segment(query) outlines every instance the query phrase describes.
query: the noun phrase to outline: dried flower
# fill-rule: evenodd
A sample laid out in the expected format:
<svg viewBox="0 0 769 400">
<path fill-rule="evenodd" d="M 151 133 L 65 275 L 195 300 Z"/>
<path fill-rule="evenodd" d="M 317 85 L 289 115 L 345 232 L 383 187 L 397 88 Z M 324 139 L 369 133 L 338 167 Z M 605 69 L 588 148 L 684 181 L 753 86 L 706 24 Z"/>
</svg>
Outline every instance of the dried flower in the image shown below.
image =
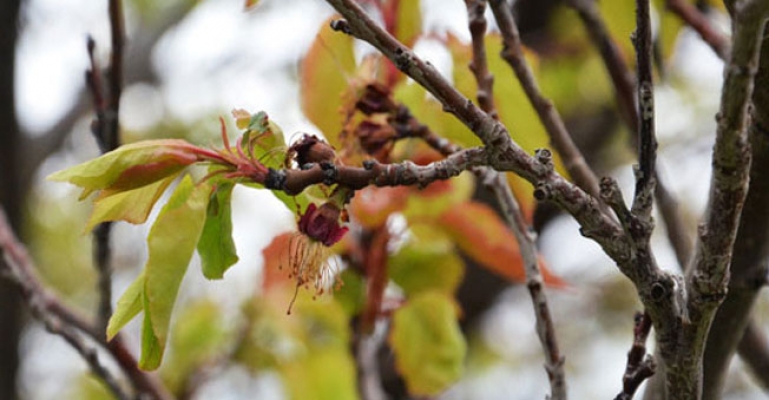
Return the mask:
<svg viewBox="0 0 769 400">
<path fill-rule="evenodd" d="M 397 107 L 391 96 L 391 90 L 379 83 L 371 83 L 365 86 L 363 93 L 357 101 L 355 107 L 366 115 L 370 115 L 376 113 L 392 113 Z"/>
<path fill-rule="evenodd" d="M 311 163 L 334 162 L 336 155 L 334 148 L 329 144 L 323 141 L 314 135 L 304 134 L 300 140 L 289 147 L 289 154 L 293 154 L 299 166 Z"/>
<path fill-rule="evenodd" d="M 291 271 L 289 276 L 296 279 L 297 289 L 289 307 L 289 314 L 298 293 L 299 287 L 304 286 L 309 289 L 311 284 L 315 291 L 316 295 L 320 295 L 334 282 L 337 270 L 331 260 L 332 253 L 330 247 L 341 239 L 349 228 L 340 226 L 342 211 L 330 200 L 319 207 L 311 203 L 304 214 L 300 216 L 298 224 L 299 232 L 290 239 L 289 246 L 289 263 Z"/>
</svg>

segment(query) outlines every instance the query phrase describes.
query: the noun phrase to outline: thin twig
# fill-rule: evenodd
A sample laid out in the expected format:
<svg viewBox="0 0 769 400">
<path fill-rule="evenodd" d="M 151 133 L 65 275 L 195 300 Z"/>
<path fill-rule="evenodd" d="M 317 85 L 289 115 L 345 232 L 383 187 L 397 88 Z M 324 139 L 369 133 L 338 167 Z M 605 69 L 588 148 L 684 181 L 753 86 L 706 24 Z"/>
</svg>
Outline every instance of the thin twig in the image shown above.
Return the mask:
<svg viewBox="0 0 769 400">
<path fill-rule="evenodd" d="M 649 0 L 637 0 L 637 18 L 636 22 L 637 26 L 633 36 L 633 42 L 636 50 L 638 87 L 637 92 L 639 108 L 638 123 L 638 155 L 639 163 L 636 173 L 636 187 L 631 210 L 635 216 L 647 224 L 652 224 L 651 217 L 653 202 L 656 171 L 656 157 L 657 145 L 655 131 L 655 120 L 654 97 L 652 74 L 652 39 L 650 9 Z M 651 234 L 651 226 L 646 233 Z"/>
<path fill-rule="evenodd" d="M 94 100 L 94 105 L 96 117 L 92 124 L 92 132 L 103 154 L 119 147 L 119 107 L 122 90 L 123 68 L 123 58 L 125 33 L 123 13 L 121 0 L 109 0 L 109 15 L 112 51 L 107 76 L 108 91 L 105 95 L 101 79 L 101 73 L 93 54 L 95 44 L 92 38 L 88 38 L 88 52 L 91 64 L 90 70 L 86 74 L 86 79 Z M 98 274 L 98 285 L 99 301 L 97 317 L 98 329 L 106 333 L 106 327 L 112 314 L 112 275 L 110 239 L 112 226 L 111 222 L 105 222 L 96 227 L 93 234 L 94 242 L 94 261 Z"/>
<path fill-rule="evenodd" d="M 546 357 L 546 369 L 550 383 L 552 400 L 564 400 L 568 398 L 564 367 L 564 358 L 560 352 L 553 321 L 544 289 L 543 280 L 539 265 L 535 241 L 523 216 L 519 206 L 503 173 L 487 167 L 477 167 L 472 170 L 482 183 L 494 193 L 508 226 L 514 234 L 519 245 L 524 264 L 528 289 L 533 303 L 536 321 L 536 331 Z M 473 59 L 469 67 L 474 75 L 478 86 L 477 95 L 479 106 L 493 118 L 497 117 L 494 105 L 493 92 L 493 77 L 488 71 L 484 38 L 485 38 L 486 22 L 484 15 L 486 0 L 466 0 L 470 31 L 472 38 Z M 427 130 L 424 135 L 429 143 L 436 141 L 428 139 L 436 135 Z M 439 148 L 438 151 L 460 151 L 458 145 L 453 148 Z M 545 154 L 549 154 L 549 150 L 540 150 L 537 158 L 543 158 Z M 553 160 L 539 159 L 542 164 L 550 164 Z"/>
<path fill-rule="evenodd" d="M 656 364 L 653 358 L 647 354 L 646 343 L 652 325 L 649 316 L 644 313 L 637 313 L 635 317 L 633 345 L 628 353 L 626 369 L 623 378 L 623 391 L 615 397 L 615 400 L 631 400 L 638 388 L 644 381 L 655 373 L 656 368 Z"/>
<path fill-rule="evenodd" d="M 486 8 L 486 0 L 465 0 L 468 15 L 469 29 L 472 40 L 472 60 L 469 67 L 475 77 L 477 84 L 477 99 L 479 107 L 493 118 L 497 118 L 497 113 L 494 104 L 493 89 L 494 77 L 488 70 L 485 41 L 484 42 L 487 26 L 487 22 L 484 15 Z"/>
<path fill-rule="evenodd" d="M 34 316 L 43 323 L 48 331 L 61 337 L 77 351 L 88 364 L 94 374 L 99 377 L 117 398 L 126 400 L 130 398 L 120 386 L 112 373 L 101 364 L 96 350 L 87 345 L 76 331 L 69 324 L 56 314 L 51 313 L 47 306 L 51 302 L 50 295 L 44 290 L 28 267 L 31 262 L 27 251 L 14 235 L 6 218 L 4 211 L 0 207 L 0 245 L 5 263 L 8 269 L 0 272 L 4 276 L 18 285 Z"/>
<path fill-rule="evenodd" d="M 552 399 L 567 399 L 565 373 L 563 368 L 564 358 L 560 352 L 555 330 L 546 295 L 544 291 L 542 275 L 539 266 L 535 242 L 530 232 L 517 202 L 503 173 L 484 166 L 478 166 L 470 169 L 484 185 L 495 194 L 508 226 L 514 234 L 520 247 L 526 273 L 527 287 L 533 302 L 536 320 L 536 330 L 546 357 L 546 368 L 551 386 Z M 404 133 L 403 137 L 418 137 L 445 156 L 449 156 L 462 150 L 460 147 L 438 136 L 427 127 L 416 122 L 409 122 L 404 121 L 402 125 L 417 127 L 414 133 Z M 539 150 L 538 156 L 540 162 L 553 165 L 547 149 Z M 402 104 L 398 108 L 398 115 L 411 115 Z M 412 115 L 410 120 L 416 119 Z"/>
<path fill-rule="evenodd" d="M 568 398 L 564 367 L 564 358 L 561 354 L 557 340 L 555 328 L 544 288 L 543 280 L 539 265 L 535 241 L 506 179 L 504 174 L 484 167 L 477 174 L 485 185 L 495 193 L 507 223 L 513 232 L 518 243 L 523 261 L 526 275 L 526 285 L 533 303 L 536 320 L 536 332 L 546 357 L 545 366 L 549 379 L 551 394 L 549 398 L 556 400 L 564 400 Z M 543 158 L 549 158 L 550 150 L 542 149 L 539 155 Z"/>
<path fill-rule="evenodd" d="M 585 161 L 583 156 L 572 140 L 559 113 L 550 100 L 544 97 L 539 88 L 533 73 L 524 56 L 520 36 L 510 8 L 505 0 L 491 0 L 489 3 L 501 32 L 504 46 L 501 55 L 504 60 L 511 66 L 528 98 L 546 129 L 554 148 L 562 158 L 565 168 L 578 186 L 597 199 L 599 195 L 598 180 Z"/>
<path fill-rule="evenodd" d="M 594 45 L 598 49 L 613 85 L 615 96 L 622 118 L 630 130 L 634 141 L 639 141 L 638 134 L 639 121 L 636 102 L 634 77 L 619 49 L 609 34 L 604 21 L 600 14 L 595 0 L 570 0 L 569 4 L 578 14 Z M 668 239 L 673 248 L 681 269 L 685 268 L 690 259 L 692 248 L 692 241 L 685 223 L 678 209 L 678 202 L 669 189 L 655 167 L 655 178 L 656 182 L 654 194 L 662 220 L 666 228 Z"/>
<path fill-rule="evenodd" d="M 748 366 L 757 380 L 765 390 L 769 390 L 769 374 L 766 373 L 769 371 L 769 341 L 754 319 L 748 325 L 744 331 L 742 339 L 739 343 L 738 351 L 743 360 Z"/>
<path fill-rule="evenodd" d="M 171 396 L 157 380 L 139 369 L 135 359 L 128 350 L 118 334 L 111 342 L 106 342 L 102 331 L 97 330 L 95 326 L 84 319 L 80 314 L 66 306 L 60 299 L 41 284 L 35 273 L 35 268 L 25 248 L 19 241 L 8 224 L 4 210 L 0 206 L 0 247 L 7 262 L 8 270 L 0 271 L 1 275 L 7 278 L 21 289 L 22 294 L 36 317 L 45 323 L 49 330 L 63 336 L 68 334 L 67 340 L 83 357 L 92 366 L 92 370 L 112 389 L 111 383 L 116 381 L 109 375 L 102 375 L 103 368 L 97 367 L 91 363 L 98 360 L 95 351 L 85 346 L 75 332 L 79 331 L 88 336 L 105 349 L 114 357 L 121 369 L 127 376 L 137 392 L 158 400 L 170 400 Z M 121 396 L 122 391 L 114 394 L 120 398 L 129 398 Z"/>
<path fill-rule="evenodd" d="M 729 56 L 729 42 L 727 38 L 714 27 L 712 25 L 705 15 L 692 4 L 683 0 L 666 0 L 666 4 L 667 8 L 698 33 L 701 37 L 722 60 L 727 60 Z"/>
<path fill-rule="evenodd" d="M 591 40 L 599 52 L 612 82 L 621 117 L 634 132 L 638 124 L 634 92 L 634 85 L 632 73 L 614 40 L 610 35 L 604 21 L 596 4 L 596 0 L 569 0 L 568 4 L 576 11 L 587 31 Z"/>
</svg>

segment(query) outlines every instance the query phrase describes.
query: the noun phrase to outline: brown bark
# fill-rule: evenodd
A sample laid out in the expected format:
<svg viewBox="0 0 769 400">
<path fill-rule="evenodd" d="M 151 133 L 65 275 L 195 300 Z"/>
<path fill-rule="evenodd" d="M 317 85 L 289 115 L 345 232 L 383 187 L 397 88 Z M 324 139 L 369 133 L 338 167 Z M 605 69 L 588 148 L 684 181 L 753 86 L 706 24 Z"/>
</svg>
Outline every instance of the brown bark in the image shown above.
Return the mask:
<svg viewBox="0 0 769 400">
<path fill-rule="evenodd" d="M 15 46 L 18 29 L 17 22 L 21 0 L 8 0 L 0 2 L 0 202 L 8 211 L 11 224 L 18 230 L 21 226 L 22 207 L 24 192 L 19 172 L 20 162 L 18 158 L 21 140 L 15 114 L 14 87 Z M 21 302 L 18 291 L 10 282 L 0 279 L 0 398 L 11 400 L 16 399 L 16 378 L 19 360 L 18 349 L 18 341 L 22 323 Z"/>
<path fill-rule="evenodd" d="M 766 206 L 769 202 L 769 127 L 769 93 L 765 90 L 756 90 L 753 95 L 752 123 L 749 129 L 751 148 L 753 158 L 750 175 L 750 185 L 743 211 L 737 238 L 734 247 L 734 257 L 731 264 L 731 276 L 728 295 L 717 313 L 708 339 L 704 363 L 704 399 L 720 398 L 728 367 L 750 318 L 754 304 L 760 290 L 766 283 L 766 277 L 769 267 L 766 260 L 769 253 L 769 215 L 766 211 Z M 769 82 L 769 40 L 764 39 L 759 67 L 755 83 L 757 88 L 764 88 Z"/>
</svg>

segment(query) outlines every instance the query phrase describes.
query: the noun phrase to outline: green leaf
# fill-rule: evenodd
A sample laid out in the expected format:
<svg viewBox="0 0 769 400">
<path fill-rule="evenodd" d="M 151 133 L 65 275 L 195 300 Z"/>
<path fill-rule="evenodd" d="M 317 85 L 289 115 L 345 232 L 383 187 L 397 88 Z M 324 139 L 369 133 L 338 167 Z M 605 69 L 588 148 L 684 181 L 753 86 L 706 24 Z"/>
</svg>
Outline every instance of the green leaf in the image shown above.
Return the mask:
<svg viewBox="0 0 769 400">
<path fill-rule="evenodd" d="M 442 392 L 459 379 L 462 373 L 467 346 L 457 322 L 457 308 L 451 297 L 436 291 L 427 291 L 413 297 L 401 308 L 394 312 L 389 342 L 395 353 L 395 365 L 405 381 L 410 394 L 416 396 L 435 396 Z"/>
<path fill-rule="evenodd" d="M 204 185 L 195 187 L 190 176 L 185 176 L 159 214 L 149 234 L 148 241 L 149 258 L 145 267 L 144 308 L 144 326 L 142 338 L 142 353 L 140 365 L 143 369 L 150 370 L 155 369 L 160 365 L 165 347 L 171 315 L 182 279 L 201 235 L 206 215 L 210 186 Z"/>
<path fill-rule="evenodd" d="M 99 196 L 94 202 L 94 208 L 92 213 L 86 226 L 86 231 L 89 231 L 98 224 L 107 221 L 115 221 L 122 220 L 130 223 L 137 224 L 145 222 L 153 207 L 159 198 L 169 185 L 176 178 L 177 174 L 173 174 L 167 177 L 149 185 L 126 191 L 116 192 L 110 192 L 111 194 L 104 196 Z"/>
<path fill-rule="evenodd" d="M 53 174 L 49 175 L 47 179 L 57 181 L 67 181 L 83 188 L 80 199 L 84 198 L 94 191 L 105 189 L 116 192 L 129 190 L 150 184 L 174 174 L 198 160 L 196 147 L 183 140 L 173 139 L 144 141 L 122 146 L 95 159 Z"/>
<path fill-rule="evenodd" d="M 400 0 L 398 3 L 398 11 L 396 21 L 395 37 L 405 45 L 411 47 L 416 41 L 419 36 L 422 32 L 421 0 Z"/>
<path fill-rule="evenodd" d="M 333 292 L 334 297 L 344 310 L 348 316 L 353 316 L 359 314 L 365 304 L 366 296 L 366 285 L 363 277 L 359 274 L 349 269 L 345 269 L 338 275 L 343 283 L 341 287 Z"/>
<path fill-rule="evenodd" d="M 464 263 L 454 250 L 453 244 L 445 238 L 438 237 L 432 240 L 416 240 L 409 243 L 388 259 L 388 272 L 391 279 L 403 289 L 409 297 L 428 290 L 436 290 L 452 295 L 461 282 L 464 271 Z"/>
<path fill-rule="evenodd" d="M 261 111 L 250 117 L 247 129 L 241 139 L 243 148 L 249 151 L 253 159 L 257 159 L 264 165 L 268 167 L 277 169 L 282 167 L 284 163 L 286 155 L 286 145 L 282 130 L 279 126 L 271 121 L 265 112 Z"/>
<path fill-rule="evenodd" d="M 201 258 L 203 274 L 207 279 L 221 279 L 228 268 L 238 261 L 235 245 L 232 236 L 231 196 L 234 185 L 226 181 L 218 181 L 209 199 L 205 223 L 197 248 L 199 254 Z"/>
<path fill-rule="evenodd" d="M 353 38 L 349 35 L 341 34 L 332 30 L 329 25 L 331 20 L 336 17 L 330 17 L 322 26 L 301 64 L 300 79 L 300 88 L 301 106 L 305 115 L 314 125 L 318 127 L 331 145 L 337 149 L 341 148 L 340 144 L 339 135 L 342 129 L 343 115 L 343 95 L 348 89 L 348 80 L 354 73 L 356 66 L 353 49 Z"/>
<path fill-rule="evenodd" d="M 169 342 L 171 351 L 162 371 L 164 380 L 174 392 L 179 393 L 185 382 L 195 370 L 223 353 L 230 337 L 225 329 L 228 325 L 223 322 L 223 311 L 215 302 L 204 299 L 186 307 L 175 320 L 172 334 Z"/>
<path fill-rule="evenodd" d="M 421 86 L 408 80 L 404 80 L 395 87 L 393 91 L 393 97 L 410 109 L 413 114 L 419 116 L 420 122 L 431 128 L 432 131 L 440 134 L 441 136 L 454 143 L 466 147 L 472 147 L 480 145 L 481 141 L 460 121 L 452 115 L 448 115 L 443 109 L 442 105 L 433 97 L 428 95 L 425 89 Z M 455 70 L 462 68 L 466 69 L 466 64 L 462 65 L 455 63 Z"/>
<path fill-rule="evenodd" d="M 331 400 L 355 400 L 359 398 L 357 390 L 355 367 L 348 350 L 340 348 L 318 348 L 305 358 L 300 359 L 286 365 L 281 368 L 283 379 L 291 399 L 300 400 L 308 399 Z"/>
<path fill-rule="evenodd" d="M 409 196 L 403 213 L 409 220 L 419 220 L 434 219 L 438 217 L 447 210 L 470 199 L 475 188 L 475 181 L 473 175 L 465 172 L 450 180 L 440 181 L 435 181 L 423 189 Z"/>
<path fill-rule="evenodd" d="M 106 335 L 107 335 L 107 340 L 111 340 L 116 334 L 142 310 L 143 306 L 143 294 L 145 278 L 145 272 L 143 271 L 126 290 L 117 302 L 115 310 L 108 323 Z"/>
</svg>

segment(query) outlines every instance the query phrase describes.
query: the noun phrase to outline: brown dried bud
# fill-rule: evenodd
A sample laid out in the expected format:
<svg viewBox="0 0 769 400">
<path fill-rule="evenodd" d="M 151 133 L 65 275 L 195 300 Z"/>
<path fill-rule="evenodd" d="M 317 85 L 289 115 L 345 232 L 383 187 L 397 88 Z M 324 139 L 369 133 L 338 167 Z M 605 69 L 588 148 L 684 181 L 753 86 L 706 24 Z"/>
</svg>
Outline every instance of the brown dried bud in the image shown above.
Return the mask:
<svg viewBox="0 0 769 400">
<path fill-rule="evenodd" d="M 336 157 L 335 149 L 329 144 L 323 141 L 314 135 L 304 134 L 302 138 L 290 146 L 289 150 L 289 154 L 293 154 L 299 166 L 301 166 L 312 163 L 319 163 L 326 162 L 333 163 Z"/>
<path fill-rule="evenodd" d="M 362 149 L 367 153 L 379 159 L 390 149 L 392 143 L 396 137 L 396 133 L 391 126 L 367 120 L 365 120 L 358 125 L 355 131 Z"/>
<path fill-rule="evenodd" d="M 360 98 L 356 103 L 355 107 L 366 115 L 370 115 L 376 113 L 390 113 L 397 109 L 397 105 L 393 100 L 391 96 L 391 91 L 386 87 L 378 83 L 371 83 L 366 86 L 363 93 Z"/>
</svg>

